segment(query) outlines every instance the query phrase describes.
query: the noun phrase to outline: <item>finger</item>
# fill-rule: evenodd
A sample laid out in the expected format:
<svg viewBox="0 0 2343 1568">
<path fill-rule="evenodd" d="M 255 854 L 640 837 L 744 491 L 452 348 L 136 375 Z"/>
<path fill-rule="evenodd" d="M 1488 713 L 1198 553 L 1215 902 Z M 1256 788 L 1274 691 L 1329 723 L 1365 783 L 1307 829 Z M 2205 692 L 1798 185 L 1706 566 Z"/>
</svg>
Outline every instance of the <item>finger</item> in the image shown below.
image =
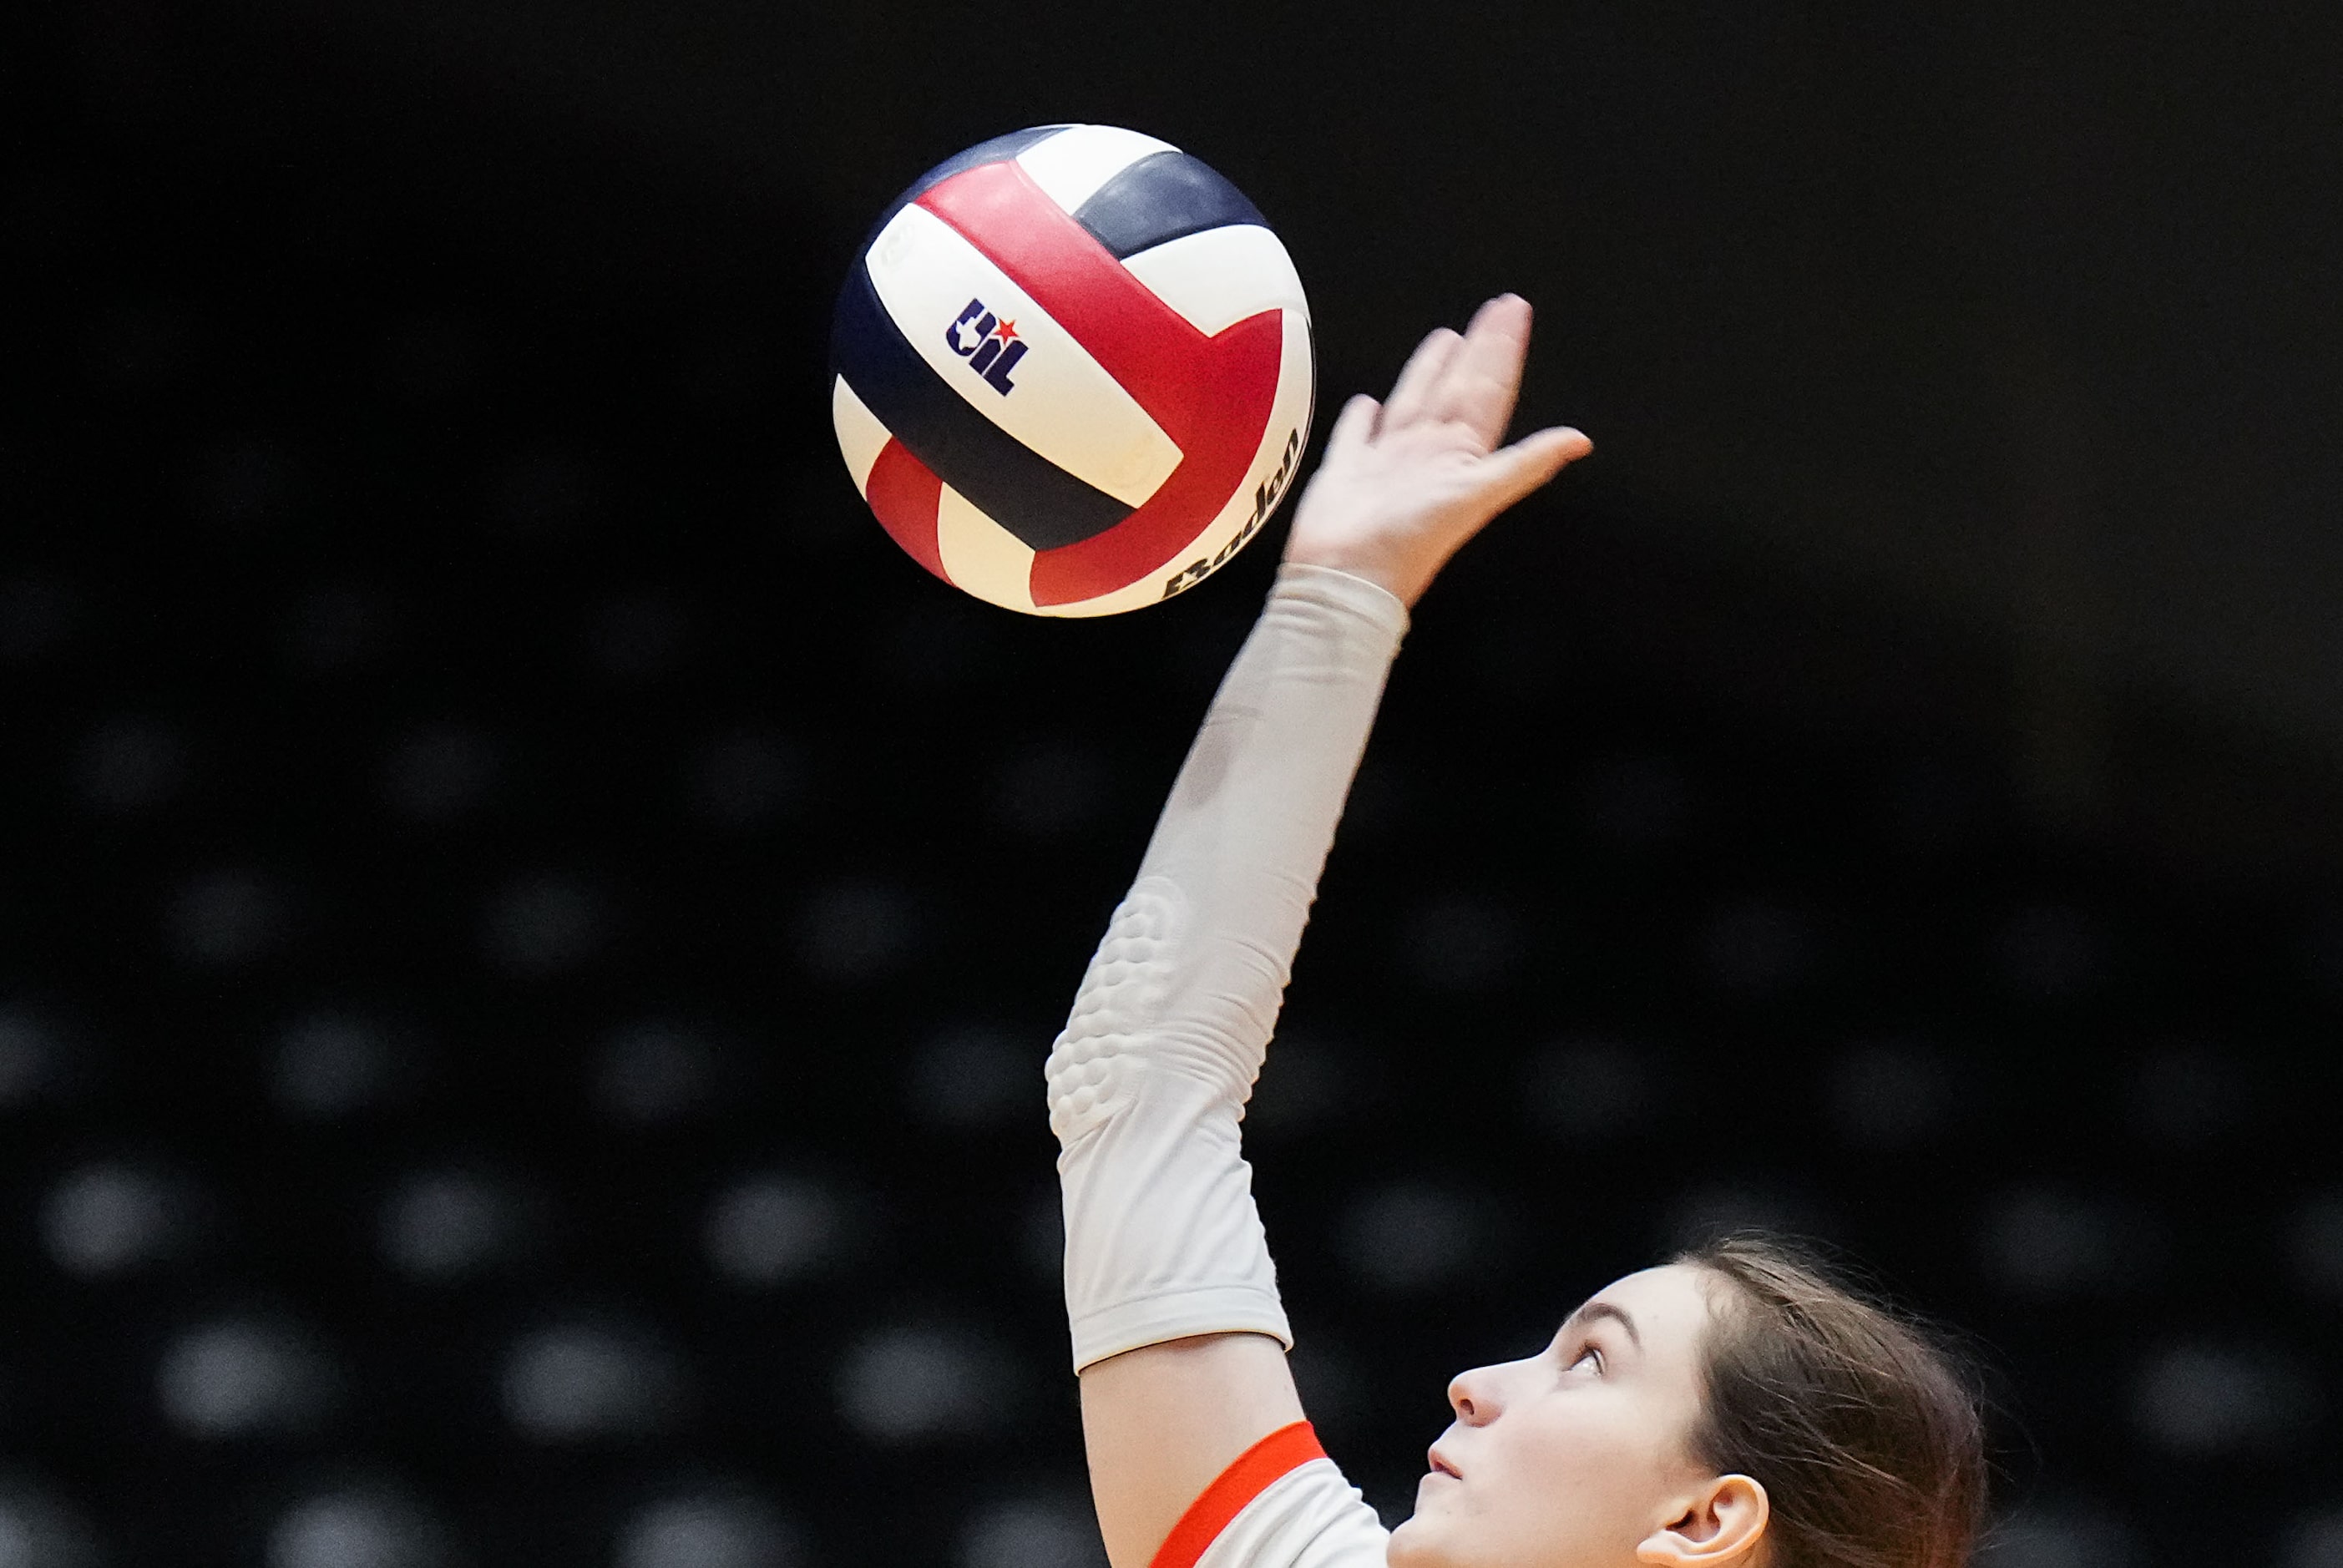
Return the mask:
<svg viewBox="0 0 2343 1568">
<path fill-rule="evenodd" d="M 1365 444 L 1371 439 L 1375 429 L 1380 405 L 1372 397 L 1361 394 L 1351 397 L 1345 403 L 1329 434 L 1326 451 L 1330 455 Z"/>
<path fill-rule="evenodd" d="M 1424 337 L 1404 365 L 1386 402 L 1379 428 L 1397 428 L 1420 417 L 1427 397 L 1462 340 L 1459 334 L 1445 327 L 1435 328 Z"/>
<path fill-rule="evenodd" d="M 1426 412 L 1433 417 L 1463 423 L 1490 448 L 1503 440 L 1517 397 L 1530 336 L 1532 308 L 1517 296 L 1506 295 L 1488 301 L 1479 309 L 1427 399 Z"/>
<path fill-rule="evenodd" d="M 1564 467 L 1592 453 L 1592 441 L 1575 427 L 1561 427 L 1541 430 L 1491 455 L 1485 461 L 1484 494 L 1493 513 L 1512 507 L 1552 480 Z"/>
</svg>

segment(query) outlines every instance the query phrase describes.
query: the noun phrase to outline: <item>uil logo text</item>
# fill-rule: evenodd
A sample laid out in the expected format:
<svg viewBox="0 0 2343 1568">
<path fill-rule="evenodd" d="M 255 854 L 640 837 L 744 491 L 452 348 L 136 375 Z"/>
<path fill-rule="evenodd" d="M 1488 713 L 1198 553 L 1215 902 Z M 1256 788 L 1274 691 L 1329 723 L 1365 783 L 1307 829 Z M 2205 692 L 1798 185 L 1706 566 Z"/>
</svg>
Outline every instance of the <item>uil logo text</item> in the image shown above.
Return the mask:
<svg viewBox="0 0 2343 1568">
<path fill-rule="evenodd" d="M 978 299 L 972 298 L 948 329 L 944 339 L 954 353 L 969 360 L 969 368 L 1004 397 L 1015 390 L 1010 374 L 1028 351 L 1028 344 L 1018 337 L 1013 321 L 999 318 Z M 973 337 L 963 340 L 963 328 L 972 331 Z"/>
<path fill-rule="evenodd" d="M 1289 433 L 1278 469 L 1256 487 L 1252 509 L 1245 524 L 1212 556 L 1192 561 L 1165 580 L 1161 598 L 1169 598 L 1202 580 L 1233 556 L 1271 515 L 1292 477 L 1300 448 L 1299 428 Z"/>
</svg>

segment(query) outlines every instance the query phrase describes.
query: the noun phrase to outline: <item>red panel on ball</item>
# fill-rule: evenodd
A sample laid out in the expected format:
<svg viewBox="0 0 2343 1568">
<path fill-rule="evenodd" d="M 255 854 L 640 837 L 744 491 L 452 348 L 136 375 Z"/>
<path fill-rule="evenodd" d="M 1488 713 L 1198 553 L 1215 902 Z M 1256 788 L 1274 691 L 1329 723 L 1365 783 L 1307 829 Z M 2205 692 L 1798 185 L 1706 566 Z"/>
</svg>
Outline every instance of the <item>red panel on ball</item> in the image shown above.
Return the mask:
<svg viewBox="0 0 2343 1568">
<path fill-rule="evenodd" d="M 875 516 L 895 542 L 933 575 L 949 582 L 940 557 L 937 530 L 941 481 L 899 441 L 890 437 L 882 448 L 867 478 L 866 498 Z"/>
<path fill-rule="evenodd" d="M 970 168 L 928 190 L 919 201 L 974 243 L 1051 314 L 1163 429 L 1183 455 L 1181 463 L 1150 499 L 1126 520 L 1096 538 L 1035 555 L 1031 595 L 1037 607 L 1077 602 L 1123 588 L 1162 565 L 1194 537 L 1236 492 L 1259 448 L 1276 393 L 1282 352 L 1283 315 L 1272 310 L 1244 319 L 1209 338 L 1166 305 L 1063 210 L 1012 160 Z"/>
</svg>

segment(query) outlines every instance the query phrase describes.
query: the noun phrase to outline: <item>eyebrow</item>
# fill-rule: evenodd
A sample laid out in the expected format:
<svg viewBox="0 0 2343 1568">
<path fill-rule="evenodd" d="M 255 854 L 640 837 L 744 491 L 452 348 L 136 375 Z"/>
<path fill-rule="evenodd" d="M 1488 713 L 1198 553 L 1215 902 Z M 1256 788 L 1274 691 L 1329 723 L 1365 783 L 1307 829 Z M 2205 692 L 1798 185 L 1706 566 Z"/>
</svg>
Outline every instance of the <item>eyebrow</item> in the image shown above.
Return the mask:
<svg viewBox="0 0 2343 1568">
<path fill-rule="evenodd" d="M 1604 1319 L 1614 1321 L 1622 1327 L 1631 1341 L 1639 1351 L 1643 1348 L 1638 1332 L 1632 1317 L 1625 1310 L 1606 1302 L 1590 1301 L 1575 1310 L 1564 1326 Z"/>
</svg>

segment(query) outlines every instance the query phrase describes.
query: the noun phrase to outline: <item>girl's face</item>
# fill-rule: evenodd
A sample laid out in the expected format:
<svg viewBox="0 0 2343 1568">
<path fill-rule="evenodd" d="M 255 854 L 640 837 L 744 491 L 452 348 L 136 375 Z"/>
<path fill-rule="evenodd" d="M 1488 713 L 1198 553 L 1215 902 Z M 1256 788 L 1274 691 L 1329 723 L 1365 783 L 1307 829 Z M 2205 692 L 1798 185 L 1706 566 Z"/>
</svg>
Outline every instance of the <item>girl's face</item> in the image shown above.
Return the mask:
<svg viewBox="0 0 2343 1568">
<path fill-rule="evenodd" d="M 1419 1484 L 1415 1513 L 1393 1535 L 1387 1558 L 1393 1568 L 1633 1568 L 1642 1543 L 1699 1513 L 1718 1478 L 1685 1451 L 1702 1406 L 1702 1352 L 1711 1320 L 1710 1276 L 1696 1266 L 1671 1265 L 1630 1275 L 1600 1291 L 1572 1315 L 1545 1351 L 1527 1359 L 1465 1372 L 1448 1389 L 1456 1419 L 1430 1452 L 1431 1471 Z"/>
</svg>

